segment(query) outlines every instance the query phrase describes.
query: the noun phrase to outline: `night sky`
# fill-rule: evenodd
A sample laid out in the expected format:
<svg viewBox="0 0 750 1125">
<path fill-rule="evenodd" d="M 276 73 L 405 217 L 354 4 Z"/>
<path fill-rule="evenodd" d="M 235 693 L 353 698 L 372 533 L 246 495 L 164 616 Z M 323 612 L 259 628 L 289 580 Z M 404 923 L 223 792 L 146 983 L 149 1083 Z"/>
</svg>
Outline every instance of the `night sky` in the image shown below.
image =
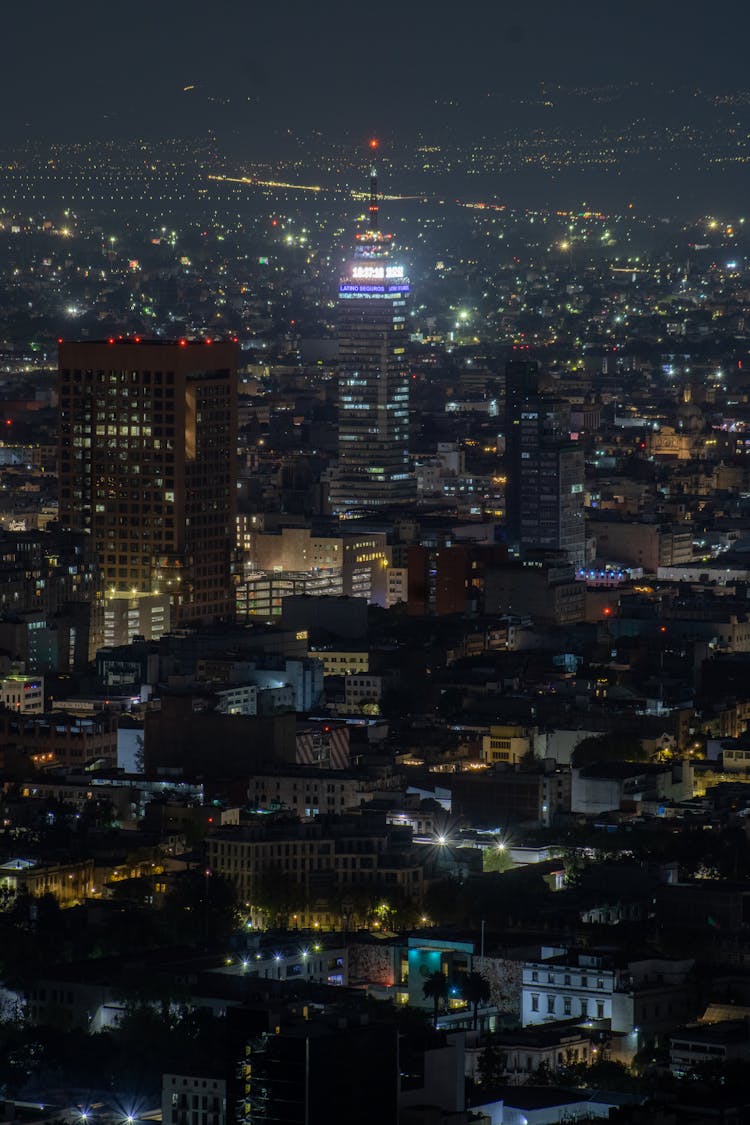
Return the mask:
<svg viewBox="0 0 750 1125">
<path fill-rule="evenodd" d="M 750 26 L 750 8 L 736 1 L 708 5 L 697 0 L 636 0 L 622 5 L 602 0 L 504 2 L 500 0 L 386 0 L 372 4 L 340 0 L 256 2 L 233 0 L 129 0 L 125 3 L 78 0 L 64 6 L 56 0 L 11 0 L 3 9 L 3 62 L 0 85 L 4 137 L 70 138 L 190 135 L 210 127 L 261 134 L 283 129 L 319 129 L 328 134 L 359 128 L 384 132 L 440 125 L 445 101 L 458 98 L 473 117 L 466 125 L 500 120 L 510 99 L 538 90 L 540 81 L 573 85 L 629 81 L 726 90 L 747 84 L 744 55 Z"/>
</svg>

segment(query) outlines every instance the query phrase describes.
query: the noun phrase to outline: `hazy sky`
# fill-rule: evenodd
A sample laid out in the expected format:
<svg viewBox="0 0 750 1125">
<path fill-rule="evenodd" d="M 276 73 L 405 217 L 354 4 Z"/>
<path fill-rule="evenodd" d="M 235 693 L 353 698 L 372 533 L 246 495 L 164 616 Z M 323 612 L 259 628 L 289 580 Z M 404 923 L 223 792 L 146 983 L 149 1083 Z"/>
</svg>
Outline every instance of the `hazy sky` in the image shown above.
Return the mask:
<svg viewBox="0 0 750 1125">
<path fill-rule="evenodd" d="M 3 64 L 0 70 L 1 136 L 77 136 L 184 133 L 220 117 L 238 127 L 315 127 L 334 133 L 362 122 L 364 130 L 398 130 L 399 120 L 440 119 L 440 99 L 531 90 L 542 79 L 569 84 L 632 80 L 732 88 L 750 84 L 745 75 L 745 45 L 750 26 L 750 7 L 736 0 L 707 4 L 699 0 L 598 0 L 508 2 L 503 0 L 383 0 L 379 3 L 336 0 L 130 0 L 124 3 L 103 0 L 7 0 L 3 8 Z"/>
</svg>

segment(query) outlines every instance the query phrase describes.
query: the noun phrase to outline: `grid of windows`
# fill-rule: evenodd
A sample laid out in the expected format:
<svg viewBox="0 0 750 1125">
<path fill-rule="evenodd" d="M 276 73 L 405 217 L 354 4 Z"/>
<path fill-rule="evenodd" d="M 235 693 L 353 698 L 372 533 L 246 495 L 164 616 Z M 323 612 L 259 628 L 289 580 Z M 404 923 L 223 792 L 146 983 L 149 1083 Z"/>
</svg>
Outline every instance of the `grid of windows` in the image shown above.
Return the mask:
<svg viewBox="0 0 750 1125">
<path fill-rule="evenodd" d="M 232 616 L 231 560 L 235 521 L 236 393 L 234 345 L 216 344 L 208 367 L 204 346 L 124 342 L 118 343 L 63 344 L 60 349 L 60 423 L 59 446 L 60 514 L 62 525 L 91 533 L 108 591 L 170 592 L 178 620 Z"/>
</svg>

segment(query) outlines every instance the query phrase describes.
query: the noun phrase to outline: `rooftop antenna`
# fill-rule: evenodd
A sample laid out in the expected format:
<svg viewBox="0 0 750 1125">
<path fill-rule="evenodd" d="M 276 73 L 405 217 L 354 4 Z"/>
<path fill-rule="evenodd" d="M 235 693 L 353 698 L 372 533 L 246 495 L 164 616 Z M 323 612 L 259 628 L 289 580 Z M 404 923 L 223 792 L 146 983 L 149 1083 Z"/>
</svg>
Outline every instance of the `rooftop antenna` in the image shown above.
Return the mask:
<svg viewBox="0 0 750 1125">
<path fill-rule="evenodd" d="M 379 207 L 378 202 L 377 170 L 373 164 L 370 170 L 370 194 L 368 210 L 369 218 L 369 229 L 375 232 L 378 228 Z M 369 148 L 373 152 L 378 148 L 379 144 L 377 138 L 372 138 L 369 143 Z"/>
</svg>

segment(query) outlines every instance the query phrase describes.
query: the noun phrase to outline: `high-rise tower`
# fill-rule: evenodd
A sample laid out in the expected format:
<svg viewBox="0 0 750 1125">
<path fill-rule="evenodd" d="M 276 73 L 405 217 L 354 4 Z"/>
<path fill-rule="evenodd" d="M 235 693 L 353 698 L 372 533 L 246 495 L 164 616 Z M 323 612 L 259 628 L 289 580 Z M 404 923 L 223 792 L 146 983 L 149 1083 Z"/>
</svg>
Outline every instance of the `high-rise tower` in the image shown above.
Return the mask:
<svg viewBox="0 0 750 1125">
<path fill-rule="evenodd" d="M 89 532 L 103 572 L 107 593 L 170 593 L 175 622 L 227 618 L 235 613 L 231 568 L 235 531 L 236 487 L 236 346 L 230 342 L 124 340 L 60 344 L 59 354 L 60 384 L 59 475 L 60 521 L 64 527 Z"/>
<path fill-rule="evenodd" d="M 579 444 L 570 439 L 570 409 L 567 403 L 539 392 L 537 366 L 534 362 L 512 361 L 506 366 L 506 399 L 505 424 L 507 480 L 506 489 L 506 527 L 509 546 L 523 553 L 530 548 L 566 551 L 571 564 L 579 568 L 585 561 L 584 482 L 584 454 Z"/>
<path fill-rule="evenodd" d="M 368 227 L 357 235 L 353 259 L 348 263 L 339 287 L 339 415 L 338 466 L 331 483 L 330 499 L 333 512 L 342 517 L 410 502 L 416 495 L 415 482 L 409 471 L 409 375 L 406 363 L 406 302 L 411 286 L 404 266 L 393 257 L 393 236 L 380 231 L 378 221 L 379 212 L 376 170 L 371 169 Z"/>
</svg>

